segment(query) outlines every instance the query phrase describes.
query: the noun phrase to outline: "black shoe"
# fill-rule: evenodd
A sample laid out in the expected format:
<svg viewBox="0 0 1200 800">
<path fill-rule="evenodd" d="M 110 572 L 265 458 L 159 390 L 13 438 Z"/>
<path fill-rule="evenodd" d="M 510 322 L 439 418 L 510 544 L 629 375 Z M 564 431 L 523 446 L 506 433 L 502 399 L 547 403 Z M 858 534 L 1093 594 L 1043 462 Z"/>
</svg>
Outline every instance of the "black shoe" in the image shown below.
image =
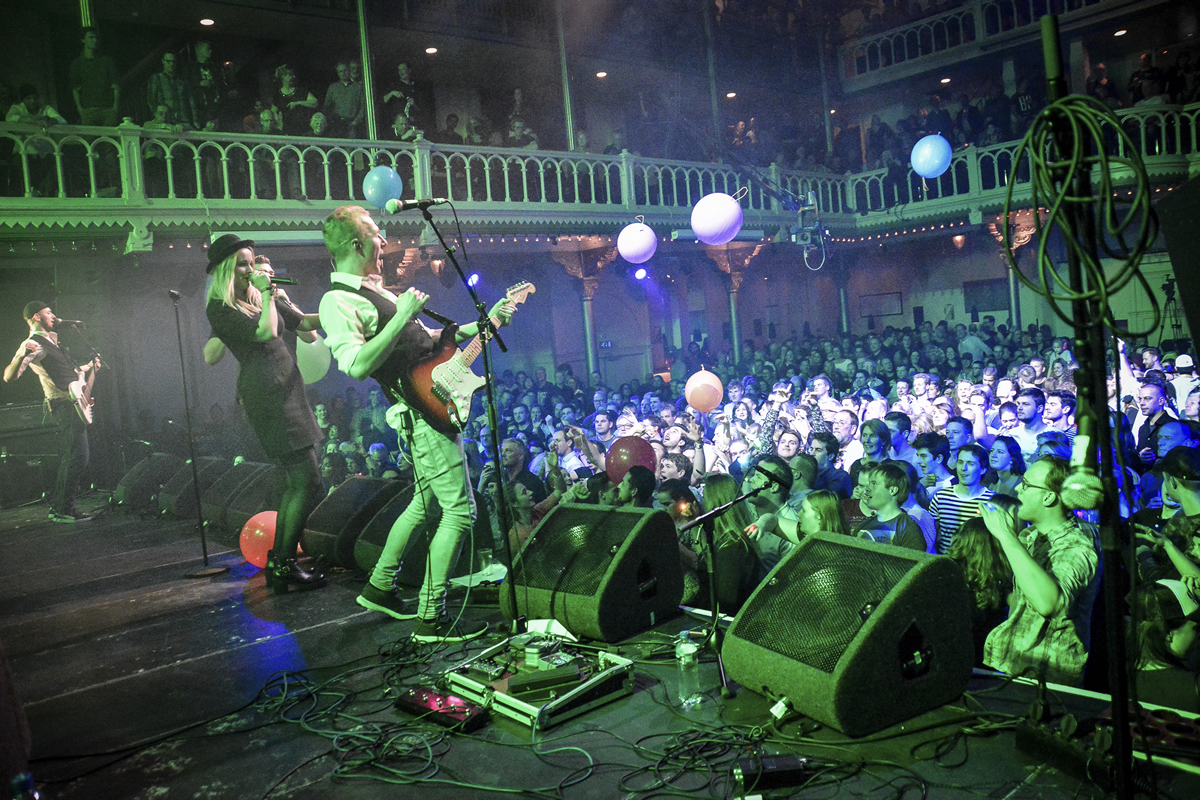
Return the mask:
<svg viewBox="0 0 1200 800">
<path fill-rule="evenodd" d="M 377 611 L 388 615 L 397 620 L 407 620 L 417 618 L 415 601 L 405 599 L 397 595 L 395 590 L 389 591 L 380 589 L 368 582 L 356 600 L 359 605 L 370 610 Z"/>
<path fill-rule="evenodd" d="M 424 643 L 449 642 L 457 642 L 473 639 L 486 634 L 490 626 L 486 622 L 464 618 L 460 619 L 456 622 L 447 614 L 438 619 L 430 621 L 424 620 L 420 621 L 411 635 L 413 641 Z"/>
<path fill-rule="evenodd" d="M 326 585 L 327 579 L 325 575 L 319 572 L 310 572 L 299 566 L 294 558 L 275 562 L 274 551 L 269 551 L 267 564 L 265 568 L 266 585 L 269 590 L 276 594 L 286 593 L 290 586 L 295 586 L 298 590 L 303 591 L 320 588 Z"/>
<path fill-rule="evenodd" d="M 92 516 L 74 511 L 62 512 L 51 510 L 48 517 L 51 522 L 72 524 L 70 523 L 84 522 L 93 519 Z"/>
</svg>

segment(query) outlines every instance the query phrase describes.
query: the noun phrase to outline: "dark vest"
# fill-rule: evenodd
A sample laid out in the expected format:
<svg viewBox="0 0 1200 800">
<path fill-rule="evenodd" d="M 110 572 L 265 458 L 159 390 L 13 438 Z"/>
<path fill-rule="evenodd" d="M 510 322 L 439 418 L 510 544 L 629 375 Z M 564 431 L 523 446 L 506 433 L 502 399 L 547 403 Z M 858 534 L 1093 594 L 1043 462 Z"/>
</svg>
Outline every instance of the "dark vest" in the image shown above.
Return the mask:
<svg viewBox="0 0 1200 800">
<path fill-rule="evenodd" d="M 56 345 L 46 336 L 39 333 L 30 337 L 39 343 L 45 352 L 40 364 L 50 378 L 59 389 L 66 391 L 68 386 L 78 378 L 75 366 L 70 357 L 69 351 Z"/>
<path fill-rule="evenodd" d="M 404 326 L 388 358 L 370 374 L 377 381 L 391 402 L 396 402 L 400 397 L 401 380 L 417 364 L 425 360 L 437 351 L 437 340 L 431 338 L 426 330 L 415 319 Z M 379 319 L 375 333 L 365 337 L 367 341 L 373 339 L 390 321 L 396 314 L 396 304 L 379 293 L 364 287 L 355 290 L 335 284 L 333 290 L 356 294 L 368 300 L 376 309 Z"/>
</svg>

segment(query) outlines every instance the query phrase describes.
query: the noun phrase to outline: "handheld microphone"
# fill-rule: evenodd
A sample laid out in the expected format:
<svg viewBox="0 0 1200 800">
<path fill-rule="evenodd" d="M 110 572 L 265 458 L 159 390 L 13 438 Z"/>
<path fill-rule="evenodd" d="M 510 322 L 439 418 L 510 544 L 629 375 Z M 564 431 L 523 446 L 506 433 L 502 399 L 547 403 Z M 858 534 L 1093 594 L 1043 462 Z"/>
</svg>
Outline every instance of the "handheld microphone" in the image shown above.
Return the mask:
<svg viewBox="0 0 1200 800">
<path fill-rule="evenodd" d="M 86 324 L 80 320 L 67 319 L 61 318 L 57 318 L 57 321 L 73 325 L 83 326 Z"/>
<path fill-rule="evenodd" d="M 272 277 L 270 281 L 274 284 L 283 285 L 298 285 L 298 280 L 284 278 Z"/>
<path fill-rule="evenodd" d="M 393 214 L 412 209 L 424 210 L 433 205 L 440 204 L 444 204 L 450 202 L 445 198 L 429 198 L 431 199 L 402 200 L 394 199 L 388 200 L 383 209 L 389 214 Z"/>
<path fill-rule="evenodd" d="M 169 289 L 168 292 L 170 298 L 177 301 L 181 298 L 181 294 L 177 290 Z"/>
</svg>

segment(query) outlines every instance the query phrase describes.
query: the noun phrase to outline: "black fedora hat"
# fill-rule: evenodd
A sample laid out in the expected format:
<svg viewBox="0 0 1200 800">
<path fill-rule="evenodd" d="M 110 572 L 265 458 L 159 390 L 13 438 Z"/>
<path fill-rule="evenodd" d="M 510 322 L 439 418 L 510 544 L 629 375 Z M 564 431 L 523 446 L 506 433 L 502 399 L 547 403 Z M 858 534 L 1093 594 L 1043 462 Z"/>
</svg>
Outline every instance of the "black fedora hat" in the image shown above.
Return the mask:
<svg viewBox="0 0 1200 800">
<path fill-rule="evenodd" d="M 255 243 L 251 240 L 244 239 L 233 233 L 228 233 L 219 237 L 211 243 L 208 249 L 208 264 L 206 272 L 211 273 L 216 266 L 242 248 L 253 248 Z"/>
</svg>

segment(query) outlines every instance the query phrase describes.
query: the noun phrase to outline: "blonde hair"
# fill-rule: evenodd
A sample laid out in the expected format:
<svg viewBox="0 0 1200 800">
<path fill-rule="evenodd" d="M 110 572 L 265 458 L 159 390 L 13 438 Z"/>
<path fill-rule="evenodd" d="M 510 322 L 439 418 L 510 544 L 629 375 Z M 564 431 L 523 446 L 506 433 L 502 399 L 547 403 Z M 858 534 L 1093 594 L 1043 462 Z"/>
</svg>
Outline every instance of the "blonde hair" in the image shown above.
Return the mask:
<svg viewBox="0 0 1200 800">
<path fill-rule="evenodd" d="M 212 271 L 206 295 L 206 302 L 216 300 L 249 316 L 262 310 L 262 299 L 260 291 L 251 284 L 247 286 L 245 301 L 240 300 L 236 295 L 235 267 L 237 260 L 237 251 L 218 264 Z"/>
<path fill-rule="evenodd" d="M 803 503 L 809 504 L 820 520 L 820 530 L 849 536 L 849 527 L 839 498 L 834 492 L 826 490 L 814 490 L 804 497 Z"/>
<path fill-rule="evenodd" d="M 363 207 L 346 205 L 335 209 L 325 220 L 323 226 L 323 235 L 325 246 L 332 257 L 337 259 L 353 241 L 360 237 L 366 237 L 369 232 L 362 220 L 370 218 L 368 213 Z"/>
</svg>

